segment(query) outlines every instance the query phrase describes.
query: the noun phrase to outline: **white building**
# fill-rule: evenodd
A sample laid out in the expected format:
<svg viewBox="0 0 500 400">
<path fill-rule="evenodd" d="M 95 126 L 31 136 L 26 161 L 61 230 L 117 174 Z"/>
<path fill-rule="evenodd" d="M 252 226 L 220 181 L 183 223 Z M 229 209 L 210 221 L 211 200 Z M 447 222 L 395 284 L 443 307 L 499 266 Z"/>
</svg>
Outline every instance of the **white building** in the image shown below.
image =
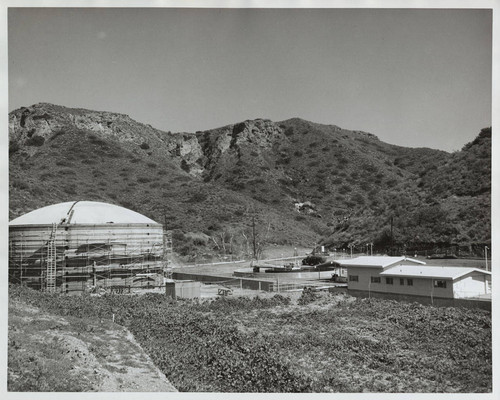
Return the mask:
<svg viewBox="0 0 500 400">
<path fill-rule="evenodd" d="M 361 291 L 405 295 L 423 296 L 434 298 L 447 298 L 456 299 L 484 297 L 491 294 L 491 272 L 476 268 L 445 266 L 430 266 L 421 261 L 404 257 L 359 257 L 354 259 L 338 261 L 342 266 L 348 269 L 348 289 Z"/>
</svg>

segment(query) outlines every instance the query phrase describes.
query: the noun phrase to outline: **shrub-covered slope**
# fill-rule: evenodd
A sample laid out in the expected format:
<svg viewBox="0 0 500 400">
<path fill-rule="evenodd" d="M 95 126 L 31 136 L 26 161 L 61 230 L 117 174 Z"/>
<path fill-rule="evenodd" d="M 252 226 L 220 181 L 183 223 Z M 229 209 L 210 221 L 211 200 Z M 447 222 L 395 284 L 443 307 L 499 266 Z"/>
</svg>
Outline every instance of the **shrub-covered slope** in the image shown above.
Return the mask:
<svg viewBox="0 0 500 400">
<path fill-rule="evenodd" d="M 202 302 L 174 301 L 161 294 L 150 294 L 143 296 L 56 296 L 22 287 L 10 287 L 9 294 L 11 301 L 22 300 L 54 314 L 76 318 L 111 319 L 129 329 L 157 366 L 179 391 L 220 392 L 323 392 L 462 393 L 492 392 L 491 317 L 490 312 L 460 308 L 444 308 L 378 299 L 356 299 L 341 293 L 333 294 L 325 293 L 321 298 L 312 298 L 304 294 L 294 305 L 290 298 L 277 295 L 271 298 L 223 298 Z"/>
<path fill-rule="evenodd" d="M 262 119 L 250 120 L 216 129 L 191 133 L 164 132 L 135 121 L 126 115 L 70 108 L 42 103 L 12 111 L 9 122 L 10 148 L 10 218 L 51 203 L 78 199 L 105 201 L 125 206 L 149 216 L 175 230 L 184 247 L 182 252 L 210 252 L 213 248 L 236 252 L 244 247 L 249 227 L 253 219 L 267 242 L 311 245 L 319 241 L 332 247 L 344 247 L 351 243 L 362 246 L 372 242 L 379 251 L 387 251 L 391 243 L 390 228 L 392 218 L 393 230 L 392 243 L 401 250 L 412 248 L 482 245 L 490 243 L 491 129 L 483 129 L 476 139 L 454 154 L 427 148 L 407 148 L 384 143 L 370 133 L 345 130 L 333 125 L 321 125 L 295 118 L 279 122 Z"/>
</svg>

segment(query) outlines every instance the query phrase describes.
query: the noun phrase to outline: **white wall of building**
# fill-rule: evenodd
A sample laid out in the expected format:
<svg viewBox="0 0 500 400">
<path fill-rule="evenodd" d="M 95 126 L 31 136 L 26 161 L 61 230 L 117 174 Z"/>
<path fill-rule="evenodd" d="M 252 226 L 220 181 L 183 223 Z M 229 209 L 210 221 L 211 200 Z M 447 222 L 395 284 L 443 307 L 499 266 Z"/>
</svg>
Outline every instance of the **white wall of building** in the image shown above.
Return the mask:
<svg viewBox="0 0 500 400">
<path fill-rule="evenodd" d="M 454 282 L 453 289 L 455 298 L 464 298 L 473 297 L 484 294 L 488 293 L 489 289 L 488 281 L 488 277 L 483 274 L 472 273 L 458 279 Z"/>
<path fill-rule="evenodd" d="M 383 268 L 348 267 L 348 276 L 358 276 L 358 281 L 353 281 L 348 278 L 348 289 L 388 293 L 392 293 L 433 297 L 449 298 L 453 298 L 454 287 L 451 279 L 446 280 L 446 288 L 442 288 L 434 287 L 433 279 L 429 278 L 423 278 L 393 277 L 393 284 L 387 284 L 386 276 L 380 276 Z M 381 283 L 371 283 L 371 276 L 379 276 Z M 412 285 L 408 285 L 408 279 L 412 279 Z M 400 279 L 404 279 L 402 285 Z"/>
</svg>

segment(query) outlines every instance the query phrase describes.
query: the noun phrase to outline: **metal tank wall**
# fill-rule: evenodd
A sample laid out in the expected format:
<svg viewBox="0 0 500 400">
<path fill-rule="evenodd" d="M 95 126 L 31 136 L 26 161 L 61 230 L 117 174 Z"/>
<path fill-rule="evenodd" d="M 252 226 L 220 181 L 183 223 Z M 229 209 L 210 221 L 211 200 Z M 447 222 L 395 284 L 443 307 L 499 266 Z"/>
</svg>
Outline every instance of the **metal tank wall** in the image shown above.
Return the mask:
<svg viewBox="0 0 500 400">
<path fill-rule="evenodd" d="M 110 223 L 97 225 L 85 224 L 58 224 L 55 233 L 56 263 L 56 289 L 61 292 L 79 292 L 93 290 L 97 287 L 124 290 L 135 287 L 154 286 L 161 284 L 164 263 L 163 228 L 161 224 L 137 224 Z M 46 281 L 48 243 L 53 230 L 53 225 L 17 225 L 9 227 L 9 282 L 22 283 L 37 289 L 44 289 Z"/>
</svg>

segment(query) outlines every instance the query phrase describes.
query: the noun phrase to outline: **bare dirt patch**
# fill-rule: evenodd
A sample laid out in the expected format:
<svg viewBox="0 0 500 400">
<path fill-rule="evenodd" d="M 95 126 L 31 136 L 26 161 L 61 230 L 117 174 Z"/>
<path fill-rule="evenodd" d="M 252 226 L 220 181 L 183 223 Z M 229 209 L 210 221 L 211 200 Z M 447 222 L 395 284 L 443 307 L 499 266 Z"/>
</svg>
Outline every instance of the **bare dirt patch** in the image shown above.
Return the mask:
<svg viewBox="0 0 500 400">
<path fill-rule="evenodd" d="M 36 307 L 26 305 L 21 302 L 12 302 L 9 306 L 9 364 L 8 385 L 9 391 L 85 391 L 108 392 L 171 392 L 177 390 L 155 366 L 127 329 L 110 321 L 103 321 L 62 317 L 40 312 Z"/>
</svg>

